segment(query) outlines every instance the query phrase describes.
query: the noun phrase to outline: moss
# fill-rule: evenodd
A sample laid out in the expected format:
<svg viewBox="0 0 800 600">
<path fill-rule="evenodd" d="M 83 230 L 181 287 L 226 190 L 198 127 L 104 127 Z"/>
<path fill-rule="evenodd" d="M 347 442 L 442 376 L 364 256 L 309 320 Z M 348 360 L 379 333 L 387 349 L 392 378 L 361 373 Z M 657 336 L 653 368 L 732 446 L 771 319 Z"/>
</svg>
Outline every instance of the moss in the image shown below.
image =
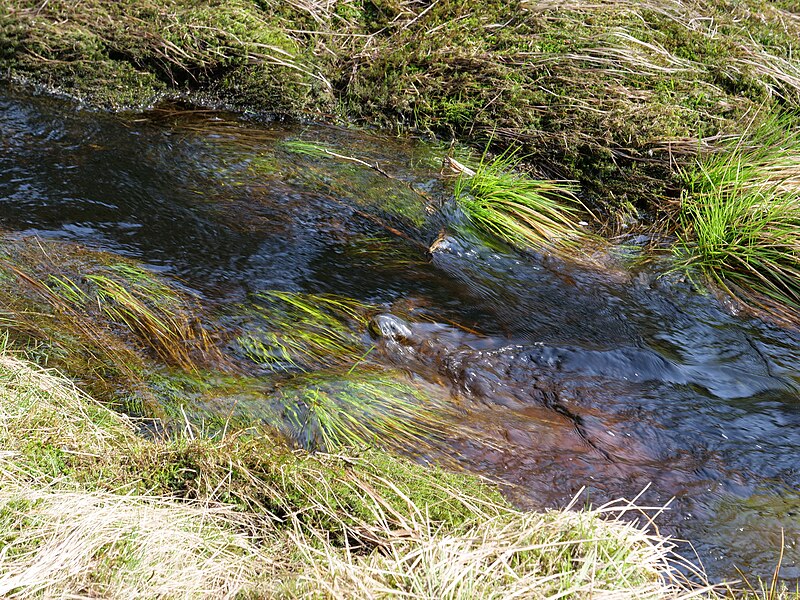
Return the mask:
<svg viewBox="0 0 800 600">
<path fill-rule="evenodd" d="M 167 89 L 183 90 L 207 87 L 210 81 L 226 80 L 230 86 L 235 81 L 245 87 L 248 79 L 256 79 L 264 93 L 270 82 L 285 89 L 298 87 L 306 92 L 314 86 L 306 81 L 314 77 L 295 61 L 296 44 L 275 22 L 270 22 L 248 1 L 162 3 L 145 1 L 126 3 L 91 0 L 78 6 L 71 2 L 54 1 L 44 4 L 21 1 L 8 3 L 0 17 L 0 56 L 4 56 L 12 74 L 103 106 L 115 107 L 138 106 L 151 102 L 154 95 Z M 276 95 L 271 100 L 282 98 L 284 108 L 302 109 L 302 103 L 291 102 L 300 95 Z M 231 77 L 230 72 L 241 67 L 240 76 Z"/>
<path fill-rule="evenodd" d="M 206 0 L 202 2 L 141 0 L 124 4 L 101 0 L 79 3 L 12 0 L 0 12 L 0 63 L 7 72 L 104 105 L 147 104 L 155 93 L 201 91 L 235 106 L 432 131 L 483 145 L 488 130 L 500 149 L 512 141 L 522 143 L 532 162 L 545 161 L 566 178 L 578 179 L 595 205 L 612 209 L 633 200 L 641 207 L 657 208 L 665 193 L 678 185 L 672 168 L 694 149 L 686 141 L 741 130 L 740 116 L 763 104 L 797 106 L 800 99 L 795 86 L 797 23 L 782 12 L 793 7 L 754 0 L 731 2 L 720 0 L 655 7 L 649 4 L 612 3 L 544 9 L 530 3 L 494 1 L 477 5 L 459 0 L 444 0 L 422 10 L 413 3 L 386 0 L 315 4 Z"/>
</svg>

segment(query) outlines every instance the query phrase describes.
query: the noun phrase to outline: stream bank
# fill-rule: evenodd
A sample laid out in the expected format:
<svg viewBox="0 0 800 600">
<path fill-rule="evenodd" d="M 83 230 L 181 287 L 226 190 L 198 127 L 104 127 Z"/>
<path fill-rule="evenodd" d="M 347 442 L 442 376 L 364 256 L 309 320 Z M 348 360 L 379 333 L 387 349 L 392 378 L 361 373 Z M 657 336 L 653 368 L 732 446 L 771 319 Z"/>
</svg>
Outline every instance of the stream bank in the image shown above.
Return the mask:
<svg viewBox="0 0 800 600">
<path fill-rule="evenodd" d="M 642 218 L 649 223 L 668 216 L 681 187 L 680 170 L 692 165 L 696 154 L 723 149 L 727 138 L 740 135 L 775 111 L 794 112 L 800 100 L 800 65 L 793 50 L 800 35 L 800 16 L 791 2 L 704 0 L 700 2 L 575 2 L 568 5 L 529 1 L 469 3 L 458 0 L 342 0 L 333 3 L 248 1 L 161 2 L 157 0 L 68 2 L 11 0 L 0 6 L 0 70 L 6 78 L 85 101 L 90 106 L 138 110 L 164 98 L 187 98 L 194 103 L 317 120 L 429 133 L 473 144 L 476 148 L 520 146 L 531 168 L 550 178 L 579 180 L 584 198 L 612 230 Z"/>
<path fill-rule="evenodd" d="M 469 226 L 451 195 L 452 176 L 441 172 L 442 148 L 382 134 L 336 128 L 248 122 L 220 113 L 164 109 L 138 116 L 92 113 L 55 100 L 10 94 L 3 99 L 2 253 L 0 259 L 3 328 L 14 347 L 40 363 L 60 368 L 100 400 L 133 416 L 160 420 L 139 422 L 143 433 L 180 433 L 190 426 L 211 436 L 263 425 L 297 448 L 379 447 L 498 480 L 505 495 L 524 508 L 564 507 L 581 490 L 594 507 L 625 495 L 655 507 L 676 499 L 659 518 L 660 530 L 691 539 L 709 571 L 720 579 L 735 576 L 734 563 L 753 577 L 769 577 L 776 563 L 783 529 L 785 545 L 781 577 L 796 578 L 796 422 L 798 341 L 793 332 L 734 311 L 662 267 L 636 260 L 644 246 L 599 247 L 592 260 L 513 250 Z M 410 330 L 404 339 L 375 335 L 382 317 Z"/>
</svg>

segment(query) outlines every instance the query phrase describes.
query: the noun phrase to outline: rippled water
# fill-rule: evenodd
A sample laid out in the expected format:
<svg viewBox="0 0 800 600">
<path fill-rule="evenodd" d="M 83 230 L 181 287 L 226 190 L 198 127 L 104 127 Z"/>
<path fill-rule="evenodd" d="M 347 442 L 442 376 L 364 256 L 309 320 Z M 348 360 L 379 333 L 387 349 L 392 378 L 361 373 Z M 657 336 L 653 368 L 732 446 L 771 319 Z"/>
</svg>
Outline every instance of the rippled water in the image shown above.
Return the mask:
<svg viewBox="0 0 800 600">
<path fill-rule="evenodd" d="M 598 250 L 594 259 L 570 262 L 547 256 L 523 256 L 490 247 L 458 225 L 438 163 L 446 149 L 387 135 L 269 121 L 242 121 L 212 112 L 163 110 L 140 116 L 116 116 L 76 109 L 72 104 L 0 91 L 0 228 L 17 235 L 68 240 L 142 261 L 151 269 L 178 277 L 212 306 L 227 306 L 265 289 L 342 294 L 386 307 L 409 306 L 426 322 L 411 322 L 409 339 L 380 338 L 377 351 L 384 362 L 446 391 L 464 419 L 485 433 L 485 440 L 454 437 L 427 458 L 450 457 L 469 469 L 507 483 L 509 498 L 526 507 L 563 506 L 584 487 L 584 501 L 594 504 L 644 491 L 638 502 L 658 506 L 676 498 L 659 520 L 664 531 L 690 540 L 712 577 L 736 576 L 734 564 L 750 575 L 769 575 L 777 562 L 782 529 L 786 547 L 781 575 L 790 581 L 800 577 L 800 335 L 771 324 L 734 314 L 712 296 L 699 294 L 687 283 L 654 267 L 634 266 L 635 246 Z M 324 144 L 341 154 L 376 163 L 393 179 L 353 161 L 332 161 L 291 149 L 298 139 Z M 437 236 L 443 236 L 431 256 L 424 251 Z"/>
</svg>

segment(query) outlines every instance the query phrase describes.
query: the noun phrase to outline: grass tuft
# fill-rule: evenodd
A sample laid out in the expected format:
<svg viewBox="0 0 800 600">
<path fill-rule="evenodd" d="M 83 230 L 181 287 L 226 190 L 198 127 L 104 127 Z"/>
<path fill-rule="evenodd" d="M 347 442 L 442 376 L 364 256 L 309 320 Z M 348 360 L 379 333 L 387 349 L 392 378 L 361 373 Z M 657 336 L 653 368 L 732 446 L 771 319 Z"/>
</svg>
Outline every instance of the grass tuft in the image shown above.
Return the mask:
<svg viewBox="0 0 800 600">
<path fill-rule="evenodd" d="M 373 373 L 361 370 L 341 376 L 318 374 L 298 378 L 279 388 L 276 400 L 281 414 L 281 427 L 290 438 L 306 449 L 329 451 L 350 447 L 379 447 L 407 453 L 421 454 L 425 450 L 455 435 L 458 421 L 457 409 L 444 400 L 434 398 L 415 385 L 403 382 L 400 373 Z"/>
<path fill-rule="evenodd" d="M 699 158 L 694 168 L 684 172 L 686 187 L 681 200 L 678 241 L 675 251 L 681 269 L 697 268 L 724 290 L 752 305 L 770 310 L 778 310 L 776 303 L 784 305 L 794 312 L 800 310 L 800 170 L 800 123 L 796 116 L 772 114 L 722 152 Z"/>
<path fill-rule="evenodd" d="M 69 596 L 119 598 L 233 597 L 245 590 L 251 591 L 275 562 L 263 549 L 258 548 L 244 531 L 237 531 L 236 524 L 243 519 L 229 507 L 195 504 L 159 498 L 79 491 L 72 492 L 10 484 L 6 481 L 0 491 L 0 537 L 4 542 L 0 565 L 0 595 L 6 598 L 53 597 Z"/>
<path fill-rule="evenodd" d="M 518 249 L 538 249 L 574 246 L 577 242 L 590 236 L 578 224 L 581 205 L 575 195 L 574 189 L 570 183 L 534 179 L 522 173 L 514 171 L 521 159 L 512 151 L 508 151 L 490 161 L 484 156 L 474 172 L 462 172 L 455 185 L 455 195 L 458 205 L 477 229 Z"/>
<path fill-rule="evenodd" d="M 94 252 L 73 244 L 26 239 L 15 242 L 0 242 L 0 279 L 4 284 L 0 289 L 0 326 L 16 347 L 21 347 L 44 364 L 58 366 L 87 385 L 91 392 L 105 399 L 115 400 L 123 387 L 129 393 L 149 394 L 145 388 L 145 371 L 157 358 L 180 370 L 194 372 L 204 365 L 223 366 L 224 360 L 209 332 L 200 322 L 200 308 L 196 298 L 183 290 L 175 283 L 150 272 L 135 264 L 101 252 Z"/>
<path fill-rule="evenodd" d="M 349 298 L 332 295 L 306 294 L 278 291 L 271 291 L 255 295 L 259 303 L 252 307 L 258 323 L 237 339 L 239 348 L 247 357 L 267 370 L 274 372 L 306 372 L 326 368 L 349 368 L 369 360 L 369 347 L 365 342 L 364 334 L 370 312 L 374 312 L 375 308 Z"/>
</svg>

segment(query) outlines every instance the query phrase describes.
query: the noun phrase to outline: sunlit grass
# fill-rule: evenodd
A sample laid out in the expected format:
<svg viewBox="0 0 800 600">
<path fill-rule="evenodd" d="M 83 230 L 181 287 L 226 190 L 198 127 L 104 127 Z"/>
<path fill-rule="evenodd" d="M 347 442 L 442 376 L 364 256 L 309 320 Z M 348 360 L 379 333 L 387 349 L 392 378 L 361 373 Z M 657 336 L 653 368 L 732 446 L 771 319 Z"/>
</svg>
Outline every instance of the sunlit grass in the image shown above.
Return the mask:
<svg viewBox="0 0 800 600">
<path fill-rule="evenodd" d="M 469 428 L 459 426 L 459 411 L 444 394 L 436 398 L 411 383 L 404 382 L 401 373 L 381 373 L 359 371 L 342 375 L 320 373 L 295 379 L 280 387 L 276 396 L 269 400 L 280 411 L 282 418 L 277 426 L 292 440 L 304 448 L 330 451 L 350 447 L 374 447 L 387 448 L 417 454 Z"/>
<path fill-rule="evenodd" d="M 628 600 L 696 597 L 697 590 L 671 578 L 671 543 L 613 518 L 631 505 L 580 512 L 523 513 L 508 506 L 493 488 L 470 478 L 369 451 L 353 456 L 291 452 L 267 435 L 234 434 L 215 440 L 196 438 L 192 432 L 169 439 L 145 439 L 137 435 L 132 421 L 94 402 L 62 378 L 0 353 L 0 541 L 0 594 L 22 600 L 41 597 L 186 598 L 260 597 L 367 598 L 536 598 L 605 596 Z"/>
<path fill-rule="evenodd" d="M 476 229 L 519 249 L 542 249 L 569 246 L 574 246 L 589 235 L 580 226 L 581 205 L 575 194 L 575 189 L 570 183 L 535 179 L 515 170 L 521 160 L 513 152 L 509 151 L 491 160 L 484 157 L 474 170 L 474 174 L 462 173 L 456 183 L 455 190 L 456 201 Z"/>
<path fill-rule="evenodd" d="M 724 152 L 700 158 L 694 168 L 684 173 L 685 184 L 679 217 L 678 244 L 675 251 L 681 268 L 697 268 L 723 289 L 752 304 L 780 311 L 775 302 L 797 312 L 800 308 L 800 130 L 796 116 L 771 116 Z"/>
</svg>

